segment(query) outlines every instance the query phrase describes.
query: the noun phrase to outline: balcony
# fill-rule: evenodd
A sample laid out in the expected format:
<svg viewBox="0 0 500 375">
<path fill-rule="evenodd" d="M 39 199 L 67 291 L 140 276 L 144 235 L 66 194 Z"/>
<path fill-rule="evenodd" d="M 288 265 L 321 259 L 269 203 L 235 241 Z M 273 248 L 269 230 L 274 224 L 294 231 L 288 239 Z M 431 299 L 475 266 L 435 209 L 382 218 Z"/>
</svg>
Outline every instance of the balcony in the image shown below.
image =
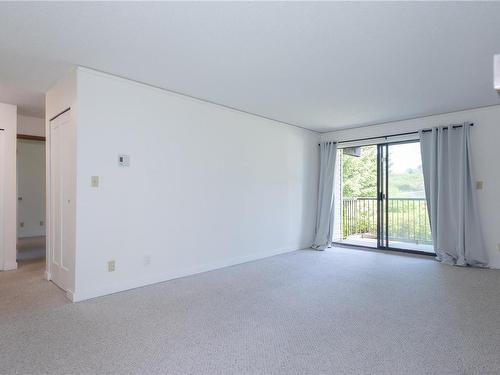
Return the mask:
<svg viewBox="0 0 500 375">
<path fill-rule="evenodd" d="M 388 241 L 388 247 L 395 248 L 433 253 L 432 240 L 426 202 L 425 198 L 389 198 L 387 215 Z M 377 198 L 344 198 L 342 205 L 342 225 L 341 229 L 342 239 L 338 242 L 362 246 L 377 247 Z"/>
</svg>

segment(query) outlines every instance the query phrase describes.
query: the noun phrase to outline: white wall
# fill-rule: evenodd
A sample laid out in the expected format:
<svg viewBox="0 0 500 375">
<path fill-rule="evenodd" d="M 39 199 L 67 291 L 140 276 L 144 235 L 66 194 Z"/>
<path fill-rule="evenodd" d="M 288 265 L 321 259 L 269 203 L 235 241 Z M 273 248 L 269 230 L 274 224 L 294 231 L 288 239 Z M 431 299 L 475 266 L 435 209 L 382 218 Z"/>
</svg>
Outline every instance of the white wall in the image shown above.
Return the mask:
<svg viewBox="0 0 500 375">
<path fill-rule="evenodd" d="M 333 140 L 338 141 L 408 132 L 430 127 L 470 121 L 475 124 L 471 132 L 471 137 L 473 152 L 473 167 L 476 180 L 484 181 L 483 190 L 477 190 L 483 232 L 490 257 L 491 267 L 500 268 L 500 253 L 499 249 L 500 239 L 500 199 L 497 198 L 500 191 L 500 169 L 496 164 L 500 158 L 500 148 L 498 144 L 500 137 L 500 106 L 493 106 L 484 108 L 421 118 L 359 128 L 326 133 L 322 134 L 322 140 Z"/>
<path fill-rule="evenodd" d="M 45 119 L 41 118 L 33 117 L 30 116 L 18 115 L 18 124 L 17 133 L 20 134 L 38 136 L 45 136 Z"/>
<path fill-rule="evenodd" d="M 16 205 L 17 201 L 16 196 L 16 143 L 17 121 L 17 106 L 0 103 L 0 128 L 5 129 L 0 136 L 0 175 L 0 270 L 8 270 L 17 268 L 16 255 Z"/>
<path fill-rule="evenodd" d="M 41 236 L 45 235 L 45 142 L 36 140 L 17 139 L 17 196 L 23 198 L 18 203 L 17 207 L 18 237 L 26 237 Z"/>
<path fill-rule="evenodd" d="M 118 78 L 79 68 L 77 76 L 77 219 L 75 300 L 79 300 L 311 246 L 313 236 L 317 187 L 319 134 Z M 130 154 L 131 167 L 118 167 L 118 154 Z M 92 188 L 90 184 L 91 176 L 100 176 L 100 188 Z M 116 272 L 107 272 L 107 263 L 116 260 Z"/>
</svg>

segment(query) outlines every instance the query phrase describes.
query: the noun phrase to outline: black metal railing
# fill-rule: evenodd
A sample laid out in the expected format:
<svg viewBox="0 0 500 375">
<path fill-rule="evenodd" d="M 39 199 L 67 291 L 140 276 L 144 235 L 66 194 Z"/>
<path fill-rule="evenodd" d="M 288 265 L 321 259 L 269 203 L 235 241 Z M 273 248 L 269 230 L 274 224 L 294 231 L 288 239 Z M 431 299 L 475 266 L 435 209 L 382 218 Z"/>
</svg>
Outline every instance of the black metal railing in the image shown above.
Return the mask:
<svg viewBox="0 0 500 375">
<path fill-rule="evenodd" d="M 388 198 L 388 231 L 390 240 L 408 242 L 419 244 L 432 244 L 432 239 L 427 209 L 427 204 L 425 198 Z M 360 236 L 364 238 L 377 238 L 377 220 L 378 214 L 376 198 L 343 198 L 342 230 L 344 239 L 354 235 Z"/>
</svg>

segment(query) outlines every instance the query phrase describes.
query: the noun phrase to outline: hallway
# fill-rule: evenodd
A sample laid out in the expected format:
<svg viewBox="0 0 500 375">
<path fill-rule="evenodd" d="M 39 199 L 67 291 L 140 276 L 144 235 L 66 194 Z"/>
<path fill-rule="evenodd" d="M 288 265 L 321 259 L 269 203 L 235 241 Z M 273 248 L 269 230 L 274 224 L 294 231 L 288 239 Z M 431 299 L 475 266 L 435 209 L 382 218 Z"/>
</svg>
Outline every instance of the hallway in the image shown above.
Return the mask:
<svg viewBox="0 0 500 375">
<path fill-rule="evenodd" d="M 45 244 L 46 236 L 37 236 L 35 237 L 30 237 L 18 238 L 17 245 L 17 261 L 32 260 L 44 258 L 46 253 Z"/>
</svg>

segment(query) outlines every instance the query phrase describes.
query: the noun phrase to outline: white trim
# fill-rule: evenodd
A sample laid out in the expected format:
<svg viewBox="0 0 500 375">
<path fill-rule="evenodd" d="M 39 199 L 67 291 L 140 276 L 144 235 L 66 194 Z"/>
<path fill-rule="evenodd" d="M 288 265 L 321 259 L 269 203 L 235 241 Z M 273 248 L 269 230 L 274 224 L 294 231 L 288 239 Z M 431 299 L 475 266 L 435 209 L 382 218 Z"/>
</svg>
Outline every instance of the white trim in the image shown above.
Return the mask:
<svg viewBox="0 0 500 375">
<path fill-rule="evenodd" d="M 75 300 L 75 296 L 73 291 L 69 290 L 67 290 L 66 293 L 66 298 L 73 302 L 77 302 Z"/>
<path fill-rule="evenodd" d="M 263 252 L 214 262 L 199 265 L 175 271 L 168 274 L 152 275 L 138 279 L 132 280 L 127 280 L 127 282 L 109 285 L 105 285 L 98 289 L 94 289 L 88 292 L 76 292 L 72 294 L 72 301 L 77 302 L 89 299 L 124 291 L 184 277 L 235 265 L 252 261 L 254 261 L 297 250 L 277 250 L 272 252 Z"/>
<path fill-rule="evenodd" d="M 352 139 L 371 137 L 383 137 L 387 134 L 410 132 L 417 132 L 420 130 L 427 129 L 438 126 L 448 126 L 450 123 L 449 117 L 453 115 L 454 119 L 450 121 L 454 123 L 474 122 L 476 115 L 496 108 L 500 108 L 499 104 L 486 106 L 438 114 L 412 118 L 403 120 L 393 121 L 333 130 L 321 133 L 321 142 L 339 142 Z"/>
<path fill-rule="evenodd" d="M 420 115 L 415 117 L 409 117 L 393 120 L 384 121 L 380 122 L 371 122 L 345 126 L 337 127 L 331 130 L 318 131 L 322 135 L 326 135 L 331 133 L 354 130 L 366 128 L 369 128 L 373 126 L 386 125 L 390 125 L 396 123 L 418 120 L 435 117 L 450 115 L 452 115 L 463 112 L 473 112 L 498 106 L 500 105 L 498 103 L 484 105 L 459 109 L 444 112 L 440 112 Z M 434 126 L 440 126 L 438 125 L 431 125 Z M 449 124 L 443 124 L 444 126 Z"/>
<path fill-rule="evenodd" d="M 51 224 L 52 202 L 51 197 L 52 192 L 51 187 L 51 124 L 64 116 L 68 116 L 67 121 L 69 123 L 77 121 L 74 119 L 75 114 L 74 107 L 70 107 L 51 121 L 47 116 L 46 123 L 46 269 L 45 273 L 47 280 L 52 280 L 52 261 L 51 257 L 52 253 L 52 245 L 51 240 L 54 236 L 53 227 Z M 75 278 L 76 251 L 74 252 L 74 258 L 72 278 L 73 278 L 70 283 L 74 288 Z M 71 293 L 71 298 L 67 296 L 72 302 L 74 298 L 72 291 Z M 75 211 L 76 209 L 76 192 L 75 194 Z M 74 166 L 76 175 L 76 162 Z M 73 247 L 75 248 L 76 244 L 74 242 Z M 60 286 L 53 282 L 56 286 L 60 287 Z M 75 132 L 77 131 L 75 125 Z"/>
<path fill-rule="evenodd" d="M 495 56 L 494 54 L 494 89 L 500 93 L 500 54 L 496 54 Z"/>
<path fill-rule="evenodd" d="M 50 134 L 50 121 L 47 112 L 45 122 L 45 150 L 46 174 L 45 178 L 46 186 L 46 199 L 45 212 L 46 216 L 45 221 L 45 231 L 46 235 L 45 239 L 46 259 L 46 265 L 45 276 L 47 280 L 51 280 L 51 266 L 50 268 L 51 260 L 51 243 L 50 239 L 51 235 L 51 218 L 50 213 L 51 201 L 50 197 L 51 193 L 50 176 L 51 171 L 50 158 L 51 139 Z"/>
<path fill-rule="evenodd" d="M 16 156 L 17 146 L 16 136 L 17 132 L 17 106 L 9 104 L 0 103 L 0 108 L 2 120 L 0 127 L 2 128 L 0 140 L 1 144 L 0 151 L 0 249 L 0 271 L 5 271 L 17 269 L 16 255 L 17 255 L 16 243 L 17 221 L 17 154 Z"/>
<path fill-rule="evenodd" d="M 205 104 L 214 105 L 220 108 L 234 113 L 234 112 L 264 119 L 268 121 L 274 125 L 281 126 L 293 127 L 317 134 L 321 134 L 321 132 L 299 125 L 282 121 L 251 112 L 208 100 L 156 86 L 143 82 L 105 72 L 82 66 L 77 66 L 77 72 L 86 73 L 97 75 L 105 78 L 117 80 L 129 84 L 148 88 L 155 91 L 160 92 L 166 95 L 174 96 L 186 100 L 194 101 Z"/>
<path fill-rule="evenodd" d="M 5 262 L 3 266 L 3 271 L 16 270 L 18 266 L 17 262 Z"/>
<path fill-rule="evenodd" d="M 4 269 L 5 249 L 5 238 L 4 234 L 5 230 L 5 203 L 4 192 L 5 178 L 4 173 L 5 167 L 4 165 L 7 158 L 4 155 L 5 150 L 4 139 L 6 136 L 6 130 L 0 130 L 0 271 Z"/>
</svg>

